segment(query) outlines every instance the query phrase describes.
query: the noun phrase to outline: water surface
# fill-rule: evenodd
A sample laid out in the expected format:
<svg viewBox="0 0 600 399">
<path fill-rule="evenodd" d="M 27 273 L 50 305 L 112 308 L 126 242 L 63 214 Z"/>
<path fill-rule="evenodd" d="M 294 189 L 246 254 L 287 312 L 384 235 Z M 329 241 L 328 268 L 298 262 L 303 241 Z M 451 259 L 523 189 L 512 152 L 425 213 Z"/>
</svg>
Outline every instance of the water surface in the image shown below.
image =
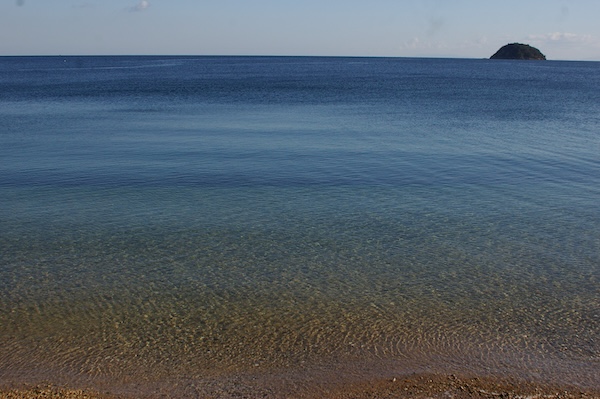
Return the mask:
<svg viewBox="0 0 600 399">
<path fill-rule="evenodd" d="M 139 384 L 168 391 L 176 380 L 210 393 L 215 384 L 228 387 L 234 377 L 267 387 L 277 381 L 290 389 L 317 379 L 422 371 L 475 373 L 600 386 L 600 140 L 600 70 L 595 62 L 524 62 L 473 60 L 267 57 L 0 57 L 0 338 L 0 381 L 107 381 L 113 387 Z"/>
</svg>

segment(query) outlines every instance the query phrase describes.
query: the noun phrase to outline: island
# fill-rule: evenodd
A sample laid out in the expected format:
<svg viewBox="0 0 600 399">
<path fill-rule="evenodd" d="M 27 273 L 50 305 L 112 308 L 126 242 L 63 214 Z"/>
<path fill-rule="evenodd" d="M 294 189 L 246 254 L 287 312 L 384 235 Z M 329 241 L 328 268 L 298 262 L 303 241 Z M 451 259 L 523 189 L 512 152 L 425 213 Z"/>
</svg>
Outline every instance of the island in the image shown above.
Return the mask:
<svg viewBox="0 0 600 399">
<path fill-rule="evenodd" d="M 504 46 L 499 49 L 495 54 L 490 57 L 490 59 L 501 59 L 524 60 L 546 60 L 545 55 L 541 53 L 538 49 L 527 44 L 513 43 Z"/>
</svg>

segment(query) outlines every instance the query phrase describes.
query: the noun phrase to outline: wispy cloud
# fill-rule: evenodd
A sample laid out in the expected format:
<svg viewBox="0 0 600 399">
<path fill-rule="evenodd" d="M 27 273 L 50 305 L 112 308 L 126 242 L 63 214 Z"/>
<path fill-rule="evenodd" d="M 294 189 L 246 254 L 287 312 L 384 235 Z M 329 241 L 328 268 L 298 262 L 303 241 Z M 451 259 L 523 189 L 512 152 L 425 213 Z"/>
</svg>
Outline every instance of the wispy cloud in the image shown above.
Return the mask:
<svg viewBox="0 0 600 399">
<path fill-rule="evenodd" d="M 16 0 L 16 5 L 19 6 L 23 6 L 24 4 L 24 0 Z"/>
<path fill-rule="evenodd" d="M 542 34 L 534 34 L 528 35 L 525 39 L 531 44 L 540 48 L 548 56 L 557 59 L 598 59 L 600 56 L 600 38 L 590 34 L 580 34 L 565 32 L 553 32 Z"/>
<path fill-rule="evenodd" d="M 150 3 L 146 0 L 141 0 L 134 6 L 129 9 L 132 12 L 140 12 L 145 10 L 149 8 L 150 7 Z"/>
<path fill-rule="evenodd" d="M 424 40 L 419 37 L 415 37 L 411 39 L 399 44 L 398 49 L 403 55 L 414 56 L 423 56 L 446 55 L 452 50 L 445 41 L 433 40 L 426 38 Z"/>
<path fill-rule="evenodd" d="M 527 37 L 528 40 L 539 43 L 550 43 L 548 42 L 559 44 L 559 43 L 578 44 L 590 44 L 596 41 L 592 35 L 586 35 L 564 32 L 551 32 L 553 33 L 539 34 L 534 34 Z"/>
</svg>

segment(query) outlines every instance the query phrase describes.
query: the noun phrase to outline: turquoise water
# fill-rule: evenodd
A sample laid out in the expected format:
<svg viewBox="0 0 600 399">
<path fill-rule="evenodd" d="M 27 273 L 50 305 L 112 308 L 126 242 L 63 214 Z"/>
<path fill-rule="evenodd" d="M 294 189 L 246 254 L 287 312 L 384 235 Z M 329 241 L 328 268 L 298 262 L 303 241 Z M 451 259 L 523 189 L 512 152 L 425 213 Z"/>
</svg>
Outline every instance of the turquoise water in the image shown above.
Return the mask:
<svg viewBox="0 0 600 399">
<path fill-rule="evenodd" d="M 600 70 L 597 63 L 419 59 L 220 57 L 0 57 L 0 248 L 0 382 L 52 380 L 161 391 L 233 392 L 232 380 L 249 387 L 279 386 L 283 393 L 332 378 L 377 376 L 420 371 L 461 372 L 600 386 L 600 139 Z"/>
</svg>

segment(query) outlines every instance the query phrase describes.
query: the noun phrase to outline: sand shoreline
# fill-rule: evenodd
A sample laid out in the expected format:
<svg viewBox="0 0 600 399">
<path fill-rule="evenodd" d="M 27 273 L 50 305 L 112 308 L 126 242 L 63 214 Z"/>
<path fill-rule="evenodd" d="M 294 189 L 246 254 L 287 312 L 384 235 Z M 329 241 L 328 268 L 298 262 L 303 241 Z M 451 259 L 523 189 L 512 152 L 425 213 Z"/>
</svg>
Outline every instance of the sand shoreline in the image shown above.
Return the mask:
<svg viewBox="0 0 600 399">
<path fill-rule="evenodd" d="M 91 388 L 75 388 L 44 383 L 35 385 L 0 383 L 0 398 L 5 399 L 139 399 L 172 398 L 275 398 L 334 399 L 427 398 L 490 398 L 539 399 L 545 398 L 567 399 L 600 398 L 600 389 L 590 389 L 567 385 L 552 385 L 507 379 L 505 380 L 489 378 L 459 376 L 452 374 L 416 374 L 408 376 L 364 381 L 342 384 L 312 391 L 306 387 L 297 392 L 279 392 L 275 390 L 262 390 L 253 392 L 251 387 L 241 387 L 233 390 L 197 391 L 193 393 L 162 392 L 138 394 L 120 394 L 107 390 L 101 391 Z"/>
</svg>

